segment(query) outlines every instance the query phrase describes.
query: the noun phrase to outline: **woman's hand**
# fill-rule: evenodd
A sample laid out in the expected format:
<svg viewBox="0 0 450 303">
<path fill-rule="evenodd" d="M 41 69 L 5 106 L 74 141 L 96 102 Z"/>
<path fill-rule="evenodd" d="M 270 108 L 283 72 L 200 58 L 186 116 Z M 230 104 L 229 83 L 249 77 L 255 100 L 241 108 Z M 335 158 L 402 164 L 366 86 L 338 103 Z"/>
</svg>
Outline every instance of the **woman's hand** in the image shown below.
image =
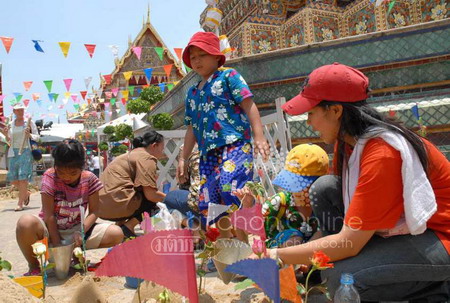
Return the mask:
<svg viewBox="0 0 450 303">
<path fill-rule="evenodd" d="M 243 188 L 233 191 L 232 194 L 238 198 L 241 202 L 243 207 L 246 208 L 253 206 L 253 201 L 254 203 L 255 198 L 250 190 L 247 186 L 244 186 Z"/>
<path fill-rule="evenodd" d="M 82 245 L 82 240 L 81 233 L 78 231 L 76 231 L 73 236 L 75 244 L 75 247 L 81 247 Z"/>
<path fill-rule="evenodd" d="M 268 159 L 270 155 L 270 147 L 265 137 L 262 136 L 261 138 L 259 137 L 254 137 L 254 153 L 256 156 L 260 153 L 265 163 Z"/>
<path fill-rule="evenodd" d="M 182 184 L 186 183 L 188 180 L 188 164 L 186 159 L 181 158 L 178 160 L 177 173 L 177 178 L 179 183 Z"/>
<path fill-rule="evenodd" d="M 31 137 L 30 133 L 31 135 L 30 128 L 28 127 L 24 130 L 24 134 L 25 138 L 30 138 Z"/>
</svg>

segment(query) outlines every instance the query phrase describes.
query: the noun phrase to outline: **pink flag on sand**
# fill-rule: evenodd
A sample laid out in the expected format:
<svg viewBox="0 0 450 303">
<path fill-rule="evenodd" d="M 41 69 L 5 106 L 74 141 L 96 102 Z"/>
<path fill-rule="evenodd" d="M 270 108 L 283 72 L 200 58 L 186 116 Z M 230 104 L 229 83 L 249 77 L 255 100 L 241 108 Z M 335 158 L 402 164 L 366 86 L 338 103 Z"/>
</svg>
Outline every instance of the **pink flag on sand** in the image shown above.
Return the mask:
<svg viewBox="0 0 450 303">
<path fill-rule="evenodd" d="M 156 231 L 123 243 L 113 248 L 106 256 L 102 263 L 95 272 L 95 276 L 127 276 L 139 278 L 154 282 L 167 288 L 189 299 L 189 302 L 198 302 L 196 274 L 193 250 L 193 237 L 191 231 L 186 230 L 174 230 Z"/>
<path fill-rule="evenodd" d="M 248 232 L 259 236 L 263 239 L 266 239 L 264 228 L 264 219 L 262 216 L 262 207 L 260 203 L 256 203 L 253 207 L 249 208 L 243 208 L 239 210 L 232 213 L 231 218 L 232 225 L 238 228 Z"/>
<path fill-rule="evenodd" d="M 135 54 L 139 61 L 141 57 L 142 47 L 135 46 L 137 47 L 132 47 L 132 50 L 134 54 Z"/>
<path fill-rule="evenodd" d="M 72 83 L 72 79 L 63 79 L 65 86 L 67 91 L 70 91 L 71 83 Z"/>
</svg>

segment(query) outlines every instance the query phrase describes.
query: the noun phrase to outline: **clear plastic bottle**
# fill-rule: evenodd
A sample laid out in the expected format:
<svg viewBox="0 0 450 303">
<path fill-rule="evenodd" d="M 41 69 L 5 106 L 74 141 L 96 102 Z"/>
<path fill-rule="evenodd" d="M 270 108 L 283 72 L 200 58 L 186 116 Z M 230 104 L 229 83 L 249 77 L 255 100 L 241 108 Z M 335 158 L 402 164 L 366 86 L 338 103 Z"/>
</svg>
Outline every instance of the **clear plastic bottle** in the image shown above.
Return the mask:
<svg viewBox="0 0 450 303">
<path fill-rule="evenodd" d="M 353 285 L 354 281 L 353 275 L 348 273 L 343 273 L 340 280 L 341 284 L 339 288 L 337 290 L 334 296 L 334 303 L 360 303 L 360 297 L 356 289 Z"/>
</svg>

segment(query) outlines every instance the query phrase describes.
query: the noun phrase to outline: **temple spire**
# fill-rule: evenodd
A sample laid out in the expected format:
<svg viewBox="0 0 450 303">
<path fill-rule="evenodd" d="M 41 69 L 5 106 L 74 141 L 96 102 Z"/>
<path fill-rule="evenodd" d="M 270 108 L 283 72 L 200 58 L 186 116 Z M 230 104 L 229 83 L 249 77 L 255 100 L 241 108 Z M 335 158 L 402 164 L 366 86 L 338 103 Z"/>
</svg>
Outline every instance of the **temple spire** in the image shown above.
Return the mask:
<svg viewBox="0 0 450 303">
<path fill-rule="evenodd" d="M 150 2 L 148 3 L 147 18 L 147 24 L 150 24 Z"/>
</svg>

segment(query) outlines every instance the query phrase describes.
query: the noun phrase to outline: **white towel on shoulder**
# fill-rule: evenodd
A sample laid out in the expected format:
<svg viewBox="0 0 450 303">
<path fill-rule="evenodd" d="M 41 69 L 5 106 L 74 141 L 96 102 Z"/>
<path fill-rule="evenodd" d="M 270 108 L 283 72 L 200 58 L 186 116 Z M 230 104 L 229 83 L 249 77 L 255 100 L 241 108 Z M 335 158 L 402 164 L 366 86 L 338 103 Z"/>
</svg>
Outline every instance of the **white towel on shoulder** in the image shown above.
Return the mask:
<svg viewBox="0 0 450 303">
<path fill-rule="evenodd" d="M 346 213 L 353 196 L 359 179 L 361 154 L 368 140 L 377 137 L 381 138 L 395 149 L 399 151 L 402 159 L 403 198 L 406 223 L 410 233 L 416 235 L 423 233 L 427 228 L 426 223 L 437 210 L 437 205 L 435 195 L 417 154 L 410 143 L 402 136 L 394 132 L 379 128 L 372 128 L 367 136 L 358 140 L 348 162 L 348 169 L 344 169 L 343 178 L 343 191 L 345 211 Z"/>
</svg>

